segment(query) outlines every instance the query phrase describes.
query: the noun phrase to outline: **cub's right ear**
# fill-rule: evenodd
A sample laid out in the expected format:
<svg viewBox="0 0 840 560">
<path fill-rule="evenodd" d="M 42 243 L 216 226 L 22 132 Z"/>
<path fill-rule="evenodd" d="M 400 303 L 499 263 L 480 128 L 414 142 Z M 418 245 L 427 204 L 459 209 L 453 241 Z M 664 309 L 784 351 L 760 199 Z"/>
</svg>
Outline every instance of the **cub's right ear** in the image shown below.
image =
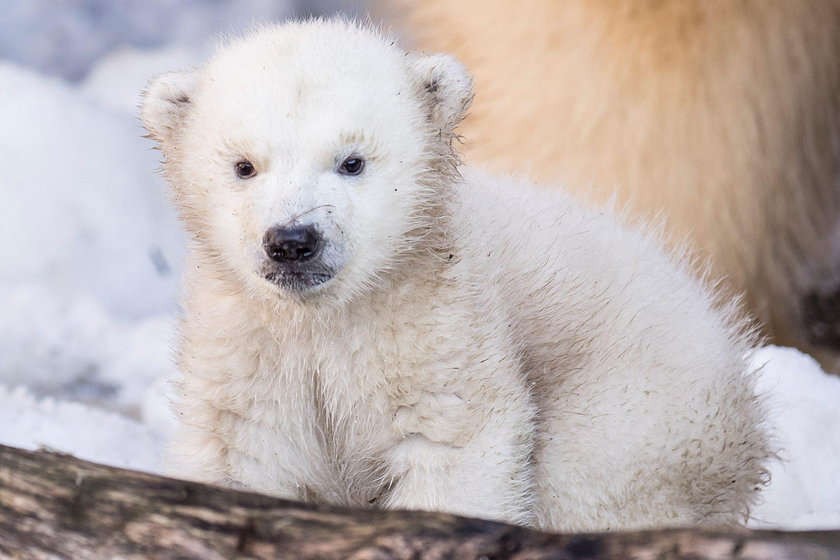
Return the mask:
<svg viewBox="0 0 840 560">
<path fill-rule="evenodd" d="M 197 70 L 187 72 L 171 72 L 158 75 L 153 78 L 144 92 L 141 113 L 141 118 L 145 127 L 149 132 L 151 137 L 161 143 L 168 142 L 182 122 L 192 103 L 192 94 L 196 84 Z"/>
</svg>

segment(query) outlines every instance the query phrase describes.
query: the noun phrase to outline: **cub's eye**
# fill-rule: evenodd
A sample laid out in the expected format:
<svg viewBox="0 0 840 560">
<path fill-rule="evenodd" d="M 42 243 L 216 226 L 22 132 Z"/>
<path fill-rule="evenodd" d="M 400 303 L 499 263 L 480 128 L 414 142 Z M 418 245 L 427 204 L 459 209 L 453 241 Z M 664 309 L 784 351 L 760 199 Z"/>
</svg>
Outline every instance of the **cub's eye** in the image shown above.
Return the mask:
<svg viewBox="0 0 840 560">
<path fill-rule="evenodd" d="M 365 164 L 365 160 L 358 156 L 350 156 L 343 161 L 337 170 L 340 174 L 353 176 L 358 175 L 363 171 Z"/>
<path fill-rule="evenodd" d="M 243 160 L 236 163 L 234 167 L 236 173 L 239 178 L 245 179 L 250 178 L 256 175 L 256 170 L 252 163 L 246 160 Z"/>
</svg>

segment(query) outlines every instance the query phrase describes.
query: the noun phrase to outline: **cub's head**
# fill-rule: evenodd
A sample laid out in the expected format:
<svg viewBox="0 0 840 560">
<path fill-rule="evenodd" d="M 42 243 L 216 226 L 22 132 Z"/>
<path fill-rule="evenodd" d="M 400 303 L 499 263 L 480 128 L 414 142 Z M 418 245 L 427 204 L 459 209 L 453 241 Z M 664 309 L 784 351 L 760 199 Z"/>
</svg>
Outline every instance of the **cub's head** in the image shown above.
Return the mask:
<svg viewBox="0 0 840 560">
<path fill-rule="evenodd" d="M 251 289 L 272 297 L 306 298 L 324 292 L 346 301 L 406 264 L 428 239 L 448 187 L 456 176 L 457 159 L 451 147 L 455 129 L 471 99 L 471 81 L 462 65 L 447 55 L 424 56 L 406 53 L 375 31 L 341 20 L 295 23 L 269 28 L 224 46 L 202 69 L 158 75 L 147 88 L 142 111 L 143 123 L 164 152 L 164 169 L 173 189 L 173 197 L 199 248 Z"/>
</svg>

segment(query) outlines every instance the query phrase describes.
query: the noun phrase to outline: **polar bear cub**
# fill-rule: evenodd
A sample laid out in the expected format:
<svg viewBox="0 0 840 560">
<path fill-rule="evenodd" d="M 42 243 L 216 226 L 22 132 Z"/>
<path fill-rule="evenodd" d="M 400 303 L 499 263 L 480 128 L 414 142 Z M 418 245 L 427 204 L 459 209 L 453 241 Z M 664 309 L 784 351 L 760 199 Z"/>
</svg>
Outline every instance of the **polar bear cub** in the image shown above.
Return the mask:
<svg viewBox="0 0 840 560">
<path fill-rule="evenodd" d="M 179 355 L 183 379 L 179 403 L 180 430 L 172 445 L 174 474 L 293 498 L 349 505 L 439 510 L 561 530 L 621 529 L 692 523 L 727 523 L 743 519 L 763 480 L 768 448 L 761 408 L 743 358 L 750 342 L 682 263 L 662 253 L 650 236 L 622 225 L 606 212 L 585 208 L 560 193 L 462 168 L 453 147 L 457 125 L 472 99 L 471 81 L 463 66 L 448 56 L 405 53 L 377 31 L 341 20 L 294 23 L 266 28 L 227 45 L 199 70 L 159 75 L 148 87 L 141 116 L 160 146 L 175 202 L 191 235 Z"/>
</svg>

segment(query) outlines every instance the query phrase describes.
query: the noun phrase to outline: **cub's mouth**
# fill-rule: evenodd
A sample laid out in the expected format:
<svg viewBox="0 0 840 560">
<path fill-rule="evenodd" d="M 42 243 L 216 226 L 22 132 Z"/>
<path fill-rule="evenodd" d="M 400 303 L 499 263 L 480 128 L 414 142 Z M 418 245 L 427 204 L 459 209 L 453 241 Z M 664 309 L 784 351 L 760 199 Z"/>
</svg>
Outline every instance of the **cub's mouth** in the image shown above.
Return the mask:
<svg viewBox="0 0 840 560">
<path fill-rule="evenodd" d="M 335 271 L 324 267 L 315 265 L 306 267 L 302 267 L 298 270 L 291 270 L 285 267 L 279 267 L 274 263 L 265 263 L 263 267 L 262 274 L 265 279 L 271 283 L 283 289 L 295 292 L 304 292 L 324 284 L 331 280 L 335 275 Z"/>
</svg>

